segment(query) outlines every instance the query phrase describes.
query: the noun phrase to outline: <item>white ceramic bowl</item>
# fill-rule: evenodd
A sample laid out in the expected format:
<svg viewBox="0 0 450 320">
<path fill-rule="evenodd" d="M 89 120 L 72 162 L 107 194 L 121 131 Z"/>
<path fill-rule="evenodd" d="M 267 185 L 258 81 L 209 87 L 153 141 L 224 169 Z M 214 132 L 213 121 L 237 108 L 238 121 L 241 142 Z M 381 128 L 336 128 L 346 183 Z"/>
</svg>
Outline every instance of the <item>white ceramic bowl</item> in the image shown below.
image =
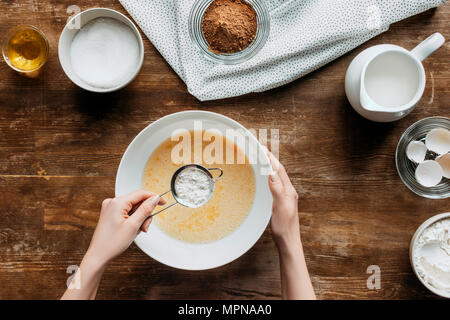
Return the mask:
<svg viewBox="0 0 450 320">
<path fill-rule="evenodd" d="M 144 46 L 143 41 L 138 29 L 130 19 L 118 11 L 106 8 L 94 8 L 81 12 L 73 17 L 72 17 L 64 28 L 59 38 L 58 53 L 60 63 L 65 73 L 73 83 L 86 90 L 94 92 L 103 93 L 119 90 L 129 84 L 137 75 L 142 67 L 144 56 Z M 124 23 L 131 28 L 137 38 L 139 46 L 139 60 L 135 70 L 128 79 L 124 79 L 123 83 L 117 86 L 109 88 L 99 88 L 91 85 L 82 80 L 74 71 L 71 64 L 70 51 L 72 40 L 80 29 L 72 29 L 73 22 L 75 21 L 79 22 L 79 28 L 82 28 L 84 25 L 92 20 L 101 17 L 114 18 Z"/>
<path fill-rule="evenodd" d="M 158 228 L 156 224 L 151 224 L 148 233 L 141 232 L 134 241 L 146 254 L 162 263 L 175 268 L 190 270 L 202 270 L 218 267 L 237 259 L 253 246 L 265 230 L 271 217 L 272 197 L 268 185 L 268 178 L 266 173 L 271 171 L 268 157 L 260 146 L 258 150 L 259 159 L 258 163 L 253 165 L 256 186 L 254 203 L 248 216 L 242 224 L 233 233 L 222 239 L 208 244 L 197 244 L 184 242 L 171 237 Z M 251 139 L 253 143 L 258 144 L 256 138 L 252 135 L 241 125 L 232 119 L 216 113 L 201 111 L 187 111 L 169 115 L 154 122 L 139 133 L 126 150 L 119 166 L 116 178 L 116 196 L 124 195 L 141 188 L 142 177 L 146 163 L 153 152 L 161 143 L 170 138 L 174 130 L 181 128 L 189 130 L 194 129 L 194 121 L 202 120 L 202 130 L 216 129 L 225 135 L 227 129 L 240 130 Z M 236 144 L 249 155 L 247 148 L 237 139 Z M 167 181 L 168 191 L 170 188 L 170 181 Z"/>
<path fill-rule="evenodd" d="M 436 215 L 430 218 L 421 224 L 415 233 L 411 241 L 409 254 L 410 256 L 410 262 L 413 270 L 415 274 L 421 283 L 429 290 L 435 294 L 446 298 L 450 298 L 450 293 L 436 288 L 432 286 L 426 282 L 424 280 L 418 273 L 415 266 L 414 261 L 413 253 L 417 242 L 417 240 L 424 230 L 430 226 L 437 221 L 450 218 L 450 212 Z"/>
</svg>

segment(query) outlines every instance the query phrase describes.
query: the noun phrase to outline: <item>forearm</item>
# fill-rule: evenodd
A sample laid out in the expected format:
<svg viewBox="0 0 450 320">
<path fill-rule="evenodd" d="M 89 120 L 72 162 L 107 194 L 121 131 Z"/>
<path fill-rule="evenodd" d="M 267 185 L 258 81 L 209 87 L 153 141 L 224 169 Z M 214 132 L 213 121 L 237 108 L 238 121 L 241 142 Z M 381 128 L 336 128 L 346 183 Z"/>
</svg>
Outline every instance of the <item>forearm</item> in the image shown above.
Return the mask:
<svg viewBox="0 0 450 320">
<path fill-rule="evenodd" d="M 282 294 L 282 299 L 297 300 L 309 300 L 316 299 L 306 264 L 299 232 L 297 230 L 297 234 L 294 233 L 291 237 L 287 236 L 276 240 L 279 253 Z"/>
<path fill-rule="evenodd" d="M 96 294 L 104 271 L 107 265 L 96 260 L 95 256 L 91 256 L 88 252 L 83 259 L 77 272 L 71 282 L 71 287 L 67 289 L 61 299 L 64 300 L 84 300 L 95 299 Z"/>
</svg>

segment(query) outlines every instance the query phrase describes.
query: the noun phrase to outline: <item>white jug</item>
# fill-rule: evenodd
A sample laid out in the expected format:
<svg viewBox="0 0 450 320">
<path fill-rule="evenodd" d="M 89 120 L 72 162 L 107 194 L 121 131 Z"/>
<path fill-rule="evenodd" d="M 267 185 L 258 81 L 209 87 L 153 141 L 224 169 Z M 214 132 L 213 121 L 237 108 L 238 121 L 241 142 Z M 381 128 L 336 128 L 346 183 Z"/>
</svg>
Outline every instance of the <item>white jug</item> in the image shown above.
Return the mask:
<svg viewBox="0 0 450 320">
<path fill-rule="evenodd" d="M 389 122 L 399 120 L 412 111 L 421 98 L 425 89 L 426 79 L 425 72 L 421 61 L 425 59 L 445 43 L 444 37 L 438 32 L 429 37 L 411 51 L 396 45 L 384 44 L 371 47 L 363 51 L 354 58 L 347 70 L 345 81 L 345 87 L 347 98 L 354 109 L 362 116 L 370 120 L 378 122 Z"/>
</svg>

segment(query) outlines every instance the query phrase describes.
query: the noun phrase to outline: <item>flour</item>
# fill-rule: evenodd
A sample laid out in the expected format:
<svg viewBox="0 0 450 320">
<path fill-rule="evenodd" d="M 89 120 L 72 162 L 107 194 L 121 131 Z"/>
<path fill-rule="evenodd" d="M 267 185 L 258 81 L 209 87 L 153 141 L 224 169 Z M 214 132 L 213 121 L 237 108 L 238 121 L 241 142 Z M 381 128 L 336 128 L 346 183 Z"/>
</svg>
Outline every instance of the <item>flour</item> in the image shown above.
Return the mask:
<svg viewBox="0 0 450 320">
<path fill-rule="evenodd" d="M 91 21 L 82 27 L 73 39 L 70 50 L 71 62 L 74 71 L 84 82 L 95 87 L 102 88 L 113 88 L 118 86 L 131 79 L 137 68 L 140 56 L 138 39 L 130 28 L 125 24 L 118 20 L 111 18 L 98 18 Z"/>
<path fill-rule="evenodd" d="M 438 289 L 450 292 L 450 219 L 445 219 L 436 222 L 424 230 L 417 240 L 413 253 L 413 259 L 417 272 L 425 282 Z"/>
<path fill-rule="evenodd" d="M 195 208 L 199 207 L 206 203 L 209 199 L 210 195 L 212 191 L 211 186 L 211 181 L 207 174 L 201 170 L 195 168 L 191 168 L 182 171 L 177 177 L 175 184 L 175 191 L 178 197 L 182 203 L 190 207 Z"/>
</svg>

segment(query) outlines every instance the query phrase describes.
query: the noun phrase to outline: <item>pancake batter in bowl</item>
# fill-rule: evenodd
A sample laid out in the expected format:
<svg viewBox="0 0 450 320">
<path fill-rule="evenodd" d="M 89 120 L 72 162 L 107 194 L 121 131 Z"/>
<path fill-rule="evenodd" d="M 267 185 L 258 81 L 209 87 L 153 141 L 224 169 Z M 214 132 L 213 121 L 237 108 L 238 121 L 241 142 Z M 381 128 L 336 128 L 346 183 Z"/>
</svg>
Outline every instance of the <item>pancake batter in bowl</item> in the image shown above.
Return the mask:
<svg viewBox="0 0 450 320">
<path fill-rule="evenodd" d="M 210 201 L 201 207 L 193 209 L 178 205 L 163 212 L 153 219 L 157 226 L 169 235 L 180 240 L 193 243 L 207 243 L 219 240 L 230 234 L 239 227 L 248 215 L 253 204 L 255 193 L 255 180 L 253 169 L 243 151 L 232 142 L 221 136 L 223 140 L 223 158 L 221 163 L 207 164 L 203 162 L 196 163 L 206 167 L 221 167 L 224 173 L 221 179 L 216 183 L 214 193 Z M 187 163 L 175 164 L 171 158 L 172 150 L 180 141 L 172 141 L 170 137 L 158 147 L 149 158 L 145 168 L 142 180 L 142 188 L 161 194 L 170 188 L 170 182 L 173 174 L 178 168 Z M 199 132 L 190 131 L 192 158 L 190 164 L 194 162 L 194 146 L 194 136 L 200 136 Z M 234 164 L 226 164 L 226 150 L 234 150 Z M 211 142 L 203 140 L 202 147 L 203 152 Z M 170 203 L 175 201 L 170 193 L 165 199 Z M 236 164 L 238 158 L 245 159 L 245 164 Z M 205 130 L 200 135 L 204 136 Z"/>
</svg>

